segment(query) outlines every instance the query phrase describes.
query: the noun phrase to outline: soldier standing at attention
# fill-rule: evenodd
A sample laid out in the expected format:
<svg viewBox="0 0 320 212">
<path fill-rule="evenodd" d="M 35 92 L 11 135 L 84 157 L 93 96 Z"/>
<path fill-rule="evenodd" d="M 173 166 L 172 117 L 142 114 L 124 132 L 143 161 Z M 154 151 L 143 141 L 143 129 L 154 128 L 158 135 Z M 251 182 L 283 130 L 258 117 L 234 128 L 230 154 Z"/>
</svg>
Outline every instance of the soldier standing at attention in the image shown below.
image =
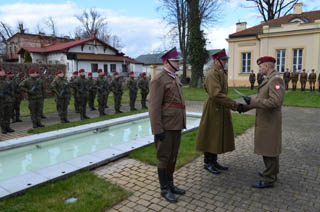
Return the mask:
<svg viewBox="0 0 320 212">
<path fill-rule="evenodd" d="M 114 99 L 114 103 L 115 113 L 122 113 L 122 111 L 120 109 L 121 102 L 121 98 L 123 93 L 122 86 L 122 82 L 120 80 L 118 72 L 114 72 L 114 77 L 113 81 L 112 81 L 110 86 L 113 93 Z"/>
<path fill-rule="evenodd" d="M 243 110 L 238 112 L 245 112 L 252 109 L 256 109 L 256 117 L 254 145 L 254 152 L 259 155 L 262 155 L 265 166 L 265 170 L 257 173 L 264 179 L 251 186 L 254 188 L 264 188 L 273 187 L 275 182 L 277 181 L 277 175 L 279 172 L 279 156 L 281 152 L 282 134 L 282 114 L 281 109 L 285 92 L 283 79 L 280 76 L 274 69 L 276 60 L 272 57 L 266 56 L 258 59 L 257 62 L 261 73 L 267 77 L 265 79 L 258 89 L 258 93 L 256 98 L 244 97 L 247 105 L 244 105 Z"/>
<path fill-rule="evenodd" d="M 264 79 L 263 75 L 259 72 L 258 71 L 257 78 L 258 85 L 259 87 Z"/>
<path fill-rule="evenodd" d="M 290 73 L 288 68 L 286 68 L 286 70 L 283 75 L 283 79 L 285 83 L 285 90 L 288 90 L 289 85 L 288 87 L 290 80 Z"/>
<path fill-rule="evenodd" d="M 89 92 L 89 88 L 88 81 L 85 77 L 85 71 L 84 69 L 80 69 L 79 72 L 80 76 L 74 82 L 77 93 L 77 95 L 79 102 L 79 106 L 80 118 L 81 120 L 88 119 L 90 118 L 86 115 L 86 109 L 88 98 Z"/>
<path fill-rule="evenodd" d="M 296 72 L 296 68 L 294 66 L 293 72 L 291 74 L 292 88 L 293 91 L 296 91 L 298 78 L 299 78 L 299 74 Z"/>
<path fill-rule="evenodd" d="M 41 70 L 36 73 L 38 73 L 38 77 L 39 77 L 43 84 L 42 93 L 42 97 L 41 101 L 42 99 L 41 108 L 41 117 L 42 119 L 46 119 L 47 117 L 43 115 L 45 114 L 43 114 L 45 99 L 46 94 L 45 83 L 45 79 L 46 79 L 44 75 L 46 71 L 44 72 L 43 73 L 43 69 L 39 69 Z"/>
<path fill-rule="evenodd" d="M 251 85 L 251 90 L 255 89 L 254 88 L 254 84 L 256 80 L 256 78 L 255 74 L 253 70 L 251 70 L 251 72 L 249 76 L 249 80 Z"/>
<path fill-rule="evenodd" d="M 108 82 L 105 76 L 105 72 L 104 74 L 100 68 L 98 71 L 98 75 L 99 75 L 95 82 L 95 88 L 97 89 L 98 101 L 98 105 L 99 115 L 102 116 L 106 115 L 105 112 L 106 97 L 108 90 Z"/>
<path fill-rule="evenodd" d="M 149 81 L 146 76 L 146 74 L 144 71 L 141 75 L 141 78 L 138 83 L 138 87 L 140 88 L 141 96 L 141 101 L 142 109 L 148 109 L 146 105 L 146 99 L 149 92 Z"/>
<path fill-rule="evenodd" d="M 4 69 L 0 66 L 0 112 L 1 130 L 2 134 L 4 134 L 14 132 L 14 130 L 10 128 L 10 124 L 11 112 L 12 111 L 11 107 L 12 105 L 13 91 L 11 83 L 7 79 L 6 73 Z"/>
<path fill-rule="evenodd" d="M 138 88 L 137 86 L 137 82 L 134 78 L 134 72 L 130 72 L 129 75 L 130 78 L 129 79 L 127 83 L 127 86 L 129 90 L 130 104 L 130 111 L 134 111 L 138 109 L 135 108 L 135 103 L 137 95 Z"/>
<path fill-rule="evenodd" d="M 305 91 L 306 84 L 308 76 L 308 75 L 305 71 L 305 69 L 303 69 L 303 71 L 300 75 L 300 81 L 301 87 L 301 91 Z"/>
<path fill-rule="evenodd" d="M 224 49 L 212 55 L 214 64 L 208 69 L 204 86 L 209 98 L 208 99 L 204 106 L 198 134 L 195 149 L 204 153 L 204 169 L 205 169 L 214 174 L 220 174 L 222 170 L 228 170 L 228 167 L 218 163 L 218 154 L 229 152 L 235 150 L 234 135 L 230 109 L 236 111 L 239 106 L 235 101 L 227 97 L 228 89 L 228 74 L 226 68 L 228 57 Z"/>
<path fill-rule="evenodd" d="M 308 77 L 310 86 L 310 91 L 312 91 L 310 92 L 315 91 L 316 76 L 316 73 L 314 73 L 314 69 L 312 69 L 312 73 L 310 73 Z"/>
<path fill-rule="evenodd" d="M 19 85 L 19 83 L 17 79 L 18 78 L 18 74 L 16 78 L 14 74 L 10 69 L 7 73 L 8 77 L 8 81 L 9 81 L 12 87 L 12 105 L 9 107 L 12 109 L 11 112 L 12 123 L 18 122 L 22 122 L 22 120 L 20 120 L 20 110 L 21 94 L 18 87 Z"/>
<path fill-rule="evenodd" d="M 89 72 L 88 74 L 88 78 L 89 94 L 89 99 L 88 103 L 91 111 L 97 110 L 96 109 L 94 106 L 94 105 L 96 94 L 96 87 L 94 86 L 95 82 L 95 81 L 92 76 L 92 72 Z M 98 73 L 99 71 L 100 70 L 102 69 L 98 69 Z"/>
<path fill-rule="evenodd" d="M 28 97 L 27 96 L 31 118 L 33 124 L 33 128 L 41 127 L 45 127 L 44 126 L 41 122 L 41 110 L 43 106 L 42 102 L 44 86 L 42 81 L 39 75 L 37 70 L 31 68 L 29 71 L 29 75 L 30 77 L 22 81 L 19 86 L 21 90 L 22 91 L 26 93 L 27 93 Z"/>
<path fill-rule="evenodd" d="M 161 192 L 161 196 L 170 202 L 178 202 L 174 194 L 178 194 L 180 195 L 185 194 L 185 191 L 179 188 L 174 185 L 173 175 L 174 171 L 181 139 L 181 130 L 186 128 L 186 113 L 182 85 L 176 73 L 179 69 L 179 64 L 180 58 L 175 47 L 161 57 L 164 64 L 164 70 L 158 74 L 152 79 L 150 87 L 149 111 L 150 123 L 151 121 L 152 134 L 154 135 L 155 145 L 157 153 L 158 165 L 158 174 Z"/>
<path fill-rule="evenodd" d="M 75 112 L 77 113 L 81 112 L 79 110 L 79 99 L 77 95 L 77 88 L 75 84 L 74 83 L 78 78 L 78 71 L 74 71 L 76 72 L 73 72 L 73 76 L 71 78 L 70 83 L 72 88 L 74 100 L 74 104 Z"/>
<path fill-rule="evenodd" d="M 105 74 L 107 79 L 106 84 L 107 82 L 106 86 L 107 90 L 106 88 L 107 91 L 106 98 L 105 108 L 108 108 L 107 101 L 108 103 L 108 97 L 110 93 L 110 85 L 112 81 L 112 77 L 110 75 L 106 74 Z"/>
<path fill-rule="evenodd" d="M 71 90 L 68 82 L 64 76 L 64 74 L 62 70 L 58 70 L 56 73 L 56 77 L 55 78 L 52 82 L 51 84 L 51 88 L 53 92 L 55 95 L 56 107 L 62 124 L 63 123 L 67 123 L 71 122 L 67 119 L 68 106 L 70 101 L 71 94 Z"/>
</svg>

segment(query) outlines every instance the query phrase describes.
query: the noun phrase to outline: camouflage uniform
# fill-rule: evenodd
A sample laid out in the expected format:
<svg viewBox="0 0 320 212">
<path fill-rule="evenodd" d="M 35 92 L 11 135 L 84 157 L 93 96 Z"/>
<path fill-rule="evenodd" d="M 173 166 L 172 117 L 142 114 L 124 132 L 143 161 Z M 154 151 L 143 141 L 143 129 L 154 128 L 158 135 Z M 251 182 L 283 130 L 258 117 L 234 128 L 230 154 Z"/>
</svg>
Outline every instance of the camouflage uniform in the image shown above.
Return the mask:
<svg viewBox="0 0 320 212">
<path fill-rule="evenodd" d="M 88 80 L 89 92 L 88 103 L 91 110 L 92 111 L 97 109 L 94 106 L 95 99 L 97 92 L 95 85 L 94 87 L 95 81 L 92 77 L 89 77 Z"/>
<path fill-rule="evenodd" d="M 77 88 L 75 84 L 74 83 L 78 78 L 78 76 L 72 76 L 70 82 L 70 84 L 71 86 L 74 99 L 74 106 L 76 113 L 79 113 L 79 99 L 77 95 Z"/>
<path fill-rule="evenodd" d="M 52 81 L 51 85 L 51 89 L 55 95 L 56 107 L 62 124 L 63 123 L 67 123 L 69 122 L 67 118 L 68 106 L 70 102 L 71 92 L 70 86 L 67 80 L 63 77 L 56 76 L 54 80 Z"/>
<path fill-rule="evenodd" d="M 109 87 L 108 84 L 108 80 L 103 76 L 99 76 L 96 81 L 95 84 L 95 88 L 97 89 L 98 101 L 98 108 L 100 116 L 106 115 L 104 111 L 106 106 L 106 99 Z"/>
<path fill-rule="evenodd" d="M 139 80 L 138 85 L 139 89 L 140 87 L 141 95 L 141 101 L 142 109 L 147 109 L 146 103 L 146 99 L 149 92 L 149 80 L 147 78 L 143 77 Z"/>
<path fill-rule="evenodd" d="M 88 80 L 84 77 L 86 76 L 80 76 L 74 81 L 74 85 L 76 90 L 76 94 L 78 98 L 79 102 L 79 106 L 80 118 L 81 120 L 90 118 L 86 116 L 86 107 L 88 99 L 89 93 L 89 89 Z"/>
<path fill-rule="evenodd" d="M 11 106 L 12 110 L 11 116 L 13 124 L 15 122 L 22 122 L 22 120 L 20 118 L 20 105 L 23 98 L 22 94 L 19 88 L 19 84 L 21 81 L 21 79 L 14 77 L 8 78 L 12 86 L 13 91 L 13 95 L 12 108 Z"/>
<path fill-rule="evenodd" d="M 13 88 L 11 83 L 7 80 L 6 76 L 1 76 L 0 79 L 0 117 L 2 133 L 5 134 L 8 132 L 13 132 L 15 131 L 10 128 L 10 120 L 11 114 L 12 108 L 11 110 L 13 98 Z"/>
<path fill-rule="evenodd" d="M 123 93 L 122 86 L 122 81 L 121 83 L 120 78 L 114 78 L 116 79 L 112 79 L 114 80 L 112 81 L 110 86 L 113 93 L 114 99 L 114 104 L 115 112 L 118 113 L 122 113 L 122 111 L 120 111 L 121 98 Z"/>
<path fill-rule="evenodd" d="M 19 86 L 21 90 L 21 91 L 26 92 L 28 95 L 28 99 L 29 107 L 31 118 L 33 125 L 34 128 L 41 127 L 45 126 L 41 124 L 41 111 L 43 107 L 43 100 L 42 102 L 44 91 L 44 86 L 42 81 L 41 78 L 32 77 L 26 78 L 28 79 L 23 80 Z"/>
<path fill-rule="evenodd" d="M 137 95 L 138 89 L 137 84 L 137 80 L 136 80 L 132 77 L 131 76 L 127 83 L 127 86 L 129 90 L 130 104 L 130 111 L 134 111 L 138 109 L 135 108 L 135 103 Z"/>
</svg>

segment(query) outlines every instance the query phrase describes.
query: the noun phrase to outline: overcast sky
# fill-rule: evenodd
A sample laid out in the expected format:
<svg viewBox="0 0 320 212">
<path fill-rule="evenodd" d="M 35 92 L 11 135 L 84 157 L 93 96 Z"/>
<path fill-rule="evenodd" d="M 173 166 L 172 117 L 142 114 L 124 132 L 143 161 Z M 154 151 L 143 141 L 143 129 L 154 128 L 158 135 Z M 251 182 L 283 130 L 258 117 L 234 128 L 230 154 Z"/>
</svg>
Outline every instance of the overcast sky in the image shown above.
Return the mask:
<svg viewBox="0 0 320 212">
<path fill-rule="evenodd" d="M 29 33 L 35 33 L 38 25 L 42 26 L 43 30 L 48 33 L 50 31 L 44 26 L 44 21 L 49 17 L 53 17 L 57 25 L 57 32 L 59 36 L 68 35 L 73 36 L 75 28 L 79 26 L 79 22 L 74 15 L 80 15 L 85 8 L 95 8 L 101 12 L 107 18 L 109 31 L 119 37 L 123 46 L 122 51 L 127 55 L 134 58 L 142 54 L 147 54 L 159 50 L 170 48 L 170 42 L 165 42 L 164 38 L 168 30 L 161 18 L 162 14 L 156 9 L 160 6 L 157 0 L 82 0 L 75 1 L 57 0 L 21 0 L 17 1 L 11 0 L 0 0 L 0 20 L 4 21 L 9 24 L 12 28 L 16 27 L 18 21 L 23 21 Z M 241 5 L 247 1 L 244 0 L 230 0 L 225 2 L 221 8 L 219 21 L 209 28 L 205 29 L 208 39 L 207 49 L 220 48 L 227 48 L 228 46 L 225 40 L 229 34 L 235 32 L 235 23 L 239 21 L 244 21 L 248 22 L 248 26 L 253 26 L 259 24 L 262 20 L 254 9 L 246 8 Z M 316 10 L 320 9 L 319 1 L 313 0 L 303 0 L 304 11 Z"/>
</svg>

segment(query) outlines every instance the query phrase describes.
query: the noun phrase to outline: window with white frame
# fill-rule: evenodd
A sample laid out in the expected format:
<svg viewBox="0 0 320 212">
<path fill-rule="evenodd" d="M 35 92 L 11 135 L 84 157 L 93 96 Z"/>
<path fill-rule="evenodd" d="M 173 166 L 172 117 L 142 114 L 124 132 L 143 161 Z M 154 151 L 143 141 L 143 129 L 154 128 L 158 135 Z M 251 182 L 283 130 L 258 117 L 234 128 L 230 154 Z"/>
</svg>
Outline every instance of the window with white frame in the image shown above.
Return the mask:
<svg viewBox="0 0 320 212">
<path fill-rule="evenodd" d="M 284 72 L 285 70 L 285 64 L 286 50 L 284 49 L 279 49 L 277 50 L 276 51 L 276 68 L 277 72 Z"/>
<path fill-rule="evenodd" d="M 295 69 L 298 71 L 302 70 L 302 65 L 303 53 L 303 49 L 293 49 L 293 65 L 292 69 L 294 70 Z"/>
<path fill-rule="evenodd" d="M 249 52 L 245 52 L 247 53 L 242 53 L 242 73 L 250 73 L 251 67 L 251 53 Z"/>
</svg>

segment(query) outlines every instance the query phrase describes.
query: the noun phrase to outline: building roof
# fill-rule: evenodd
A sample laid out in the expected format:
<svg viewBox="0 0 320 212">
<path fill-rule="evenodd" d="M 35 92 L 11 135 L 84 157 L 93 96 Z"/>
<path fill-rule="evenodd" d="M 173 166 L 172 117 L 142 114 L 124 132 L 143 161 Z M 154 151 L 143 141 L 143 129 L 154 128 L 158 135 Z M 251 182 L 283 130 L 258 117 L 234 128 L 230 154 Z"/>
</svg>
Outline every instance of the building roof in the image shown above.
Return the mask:
<svg viewBox="0 0 320 212">
<path fill-rule="evenodd" d="M 315 10 L 317 11 L 304 12 L 300 14 L 290 14 L 285 16 L 279 17 L 281 18 L 271 20 L 260 24 L 235 33 L 229 35 L 229 38 L 236 38 L 243 37 L 256 36 L 263 33 L 263 26 L 267 25 L 270 27 L 280 27 L 282 23 L 283 24 L 290 23 L 291 20 L 298 18 L 308 23 L 312 23 L 316 20 L 320 20 L 320 10 Z"/>
<path fill-rule="evenodd" d="M 40 48 L 28 47 L 21 47 L 17 52 L 18 54 L 23 51 L 25 51 L 37 53 L 46 53 L 60 51 L 66 50 L 75 46 L 77 46 L 86 43 L 90 41 L 96 40 L 115 51 L 118 54 L 120 54 L 118 50 L 99 39 L 94 35 L 90 38 L 78 40 L 62 43 L 60 43 L 44 47 Z"/>
<path fill-rule="evenodd" d="M 7 40 L 8 42 L 13 38 L 16 36 L 23 36 L 27 35 L 25 36 L 40 37 L 46 39 L 58 39 L 71 40 L 69 41 L 75 40 L 68 37 L 69 36 L 63 37 L 51 36 L 43 34 L 38 34 L 22 33 L 19 32 L 13 35 L 9 38 Z"/>
<path fill-rule="evenodd" d="M 77 60 L 87 60 L 102 61 L 119 62 L 128 62 L 132 64 L 143 64 L 129 57 L 121 55 L 109 55 L 101 54 L 83 53 L 76 53 L 76 56 Z"/>
</svg>

